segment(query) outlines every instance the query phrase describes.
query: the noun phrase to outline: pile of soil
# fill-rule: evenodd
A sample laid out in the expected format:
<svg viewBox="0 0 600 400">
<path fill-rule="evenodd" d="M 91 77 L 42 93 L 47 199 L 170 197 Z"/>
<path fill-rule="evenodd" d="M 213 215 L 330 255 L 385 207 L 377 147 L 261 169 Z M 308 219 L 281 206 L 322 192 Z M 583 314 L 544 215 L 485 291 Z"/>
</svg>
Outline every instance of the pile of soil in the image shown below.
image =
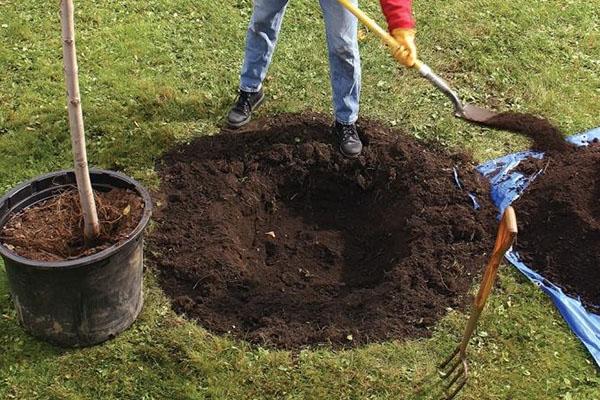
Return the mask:
<svg viewBox="0 0 600 400">
<path fill-rule="evenodd" d="M 519 236 L 516 248 L 526 263 L 556 285 L 560 286 L 570 295 L 581 298 L 585 306 L 595 312 L 600 312 L 600 146 L 596 141 L 589 146 L 578 148 L 565 141 L 563 133 L 548 121 L 532 115 L 506 112 L 484 122 L 486 126 L 518 132 L 527 136 L 533 140 L 533 149 L 545 152 L 544 159 L 529 158 L 518 165 L 517 170 L 527 175 L 541 173 L 514 204 L 519 226 Z"/>
<path fill-rule="evenodd" d="M 4 226 L 0 234 L 0 240 L 3 245 L 17 254 L 28 259 L 42 261 L 59 261 L 75 259 L 97 253 L 128 238 L 130 233 L 136 228 L 142 218 L 144 203 L 137 193 L 124 189 L 114 189 L 108 192 L 94 192 L 100 225 L 100 234 L 92 246 L 86 245 L 83 239 L 83 217 L 77 190 L 70 189 L 50 199 L 38 203 L 12 216 Z"/>
<path fill-rule="evenodd" d="M 468 156 L 423 146 L 404 134 L 367 120 L 359 123 L 359 132 L 366 144 L 364 154 L 352 161 L 341 156 L 333 144 L 329 118 L 318 114 L 284 115 L 253 122 L 246 129 L 198 139 L 167 154 L 159 167 L 165 204 L 157 215 L 159 226 L 149 237 L 150 261 L 160 272 L 160 281 L 167 294 L 172 297 L 175 310 L 197 320 L 203 326 L 218 334 L 226 333 L 257 344 L 290 349 L 325 343 L 338 347 L 396 338 L 428 336 L 430 327 L 450 308 L 465 306 L 469 288 L 493 246 L 496 223 L 486 180 L 479 176 Z M 476 195 L 482 207 L 476 212 L 467 191 Z M 459 171 L 462 189 L 453 180 L 454 167 Z"/>
<path fill-rule="evenodd" d="M 600 145 L 595 144 L 589 147 L 563 152 L 549 151 L 543 161 L 544 165 L 543 172 L 530 186 L 515 204 L 519 226 L 519 237 L 516 248 L 527 263 L 553 283 L 561 287 L 569 294 L 575 297 L 580 296 L 585 306 L 595 312 L 600 312 Z M 541 162 L 532 163 L 539 167 Z"/>
</svg>

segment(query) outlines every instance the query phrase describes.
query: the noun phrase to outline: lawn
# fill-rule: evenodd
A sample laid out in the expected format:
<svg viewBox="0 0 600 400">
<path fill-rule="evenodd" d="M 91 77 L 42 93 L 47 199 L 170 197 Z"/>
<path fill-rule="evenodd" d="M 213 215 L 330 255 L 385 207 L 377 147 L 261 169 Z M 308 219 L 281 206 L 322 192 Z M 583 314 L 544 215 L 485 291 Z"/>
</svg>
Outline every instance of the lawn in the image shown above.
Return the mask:
<svg viewBox="0 0 600 400">
<path fill-rule="evenodd" d="M 333 351 L 325 347 L 293 353 L 253 347 L 237 340 L 215 336 L 172 312 L 151 270 L 146 272 L 145 310 L 132 328 L 111 342 L 85 350 L 63 350 L 40 342 L 26 335 L 17 324 L 4 273 L 0 274 L 0 399 L 427 399 L 437 379 L 434 366 L 456 345 L 468 316 L 453 309 L 433 330 L 432 338 L 376 344 L 349 351 Z M 237 85 L 246 26 L 251 13 L 251 0 L 236 0 L 221 2 L 180 0 L 76 2 L 80 74 L 90 162 L 95 166 L 125 171 L 154 189 L 159 183 L 154 167 L 163 152 L 195 137 L 218 132 Z M 415 2 L 421 57 L 459 89 L 466 100 L 498 109 L 544 114 L 569 134 L 600 125 L 600 9 L 596 1 L 574 0 L 436 0 Z M 500 279 L 471 347 L 472 375 L 462 399 L 600 399 L 600 372 L 542 292 L 508 267 L 503 267 Z M 0 193 L 35 175 L 72 166 L 64 94 L 58 1 L 0 1 Z M 363 85 L 362 114 L 400 126 L 415 137 L 469 150 L 481 161 L 527 147 L 528 141 L 515 135 L 471 126 L 452 117 L 450 104 L 412 71 L 399 70 L 375 37 L 362 31 Z M 331 103 L 323 23 L 317 1 L 291 1 L 279 46 L 266 87 L 269 99 L 259 115 L 310 109 L 329 113 Z M 376 0 L 362 2 L 362 7 L 381 21 Z"/>
</svg>

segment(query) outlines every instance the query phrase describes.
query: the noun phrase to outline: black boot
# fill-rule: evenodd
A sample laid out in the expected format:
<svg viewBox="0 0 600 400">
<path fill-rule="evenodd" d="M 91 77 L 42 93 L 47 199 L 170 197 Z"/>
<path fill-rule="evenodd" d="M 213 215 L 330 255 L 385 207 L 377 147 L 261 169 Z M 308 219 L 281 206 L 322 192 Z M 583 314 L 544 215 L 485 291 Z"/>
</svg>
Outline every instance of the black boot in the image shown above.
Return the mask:
<svg viewBox="0 0 600 400">
<path fill-rule="evenodd" d="M 347 157 L 357 157 L 362 152 L 363 145 L 358 135 L 355 124 L 346 125 L 340 123 L 336 121 L 333 128 L 333 131 L 336 137 L 341 153 Z"/>
<path fill-rule="evenodd" d="M 240 90 L 238 98 L 236 102 L 233 106 L 228 115 L 227 120 L 229 126 L 235 128 L 241 127 L 250 121 L 252 112 L 261 104 L 265 97 L 262 89 L 258 92 L 254 93 Z"/>
</svg>

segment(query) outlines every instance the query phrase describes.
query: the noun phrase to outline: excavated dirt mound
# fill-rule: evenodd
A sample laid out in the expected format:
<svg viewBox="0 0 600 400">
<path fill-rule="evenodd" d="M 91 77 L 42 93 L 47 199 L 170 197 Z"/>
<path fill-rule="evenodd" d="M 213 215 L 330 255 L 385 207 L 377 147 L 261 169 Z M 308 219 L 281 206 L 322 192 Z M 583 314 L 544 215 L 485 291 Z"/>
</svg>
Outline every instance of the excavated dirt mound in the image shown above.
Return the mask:
<svg viewBox="0 0 600 400">
<path fill-rule="evenodd" d="M 516 248 L 527 263 L 545 277 L 574 297 L 581 297 L 585 306 L 596 312 L 600 312 L 600 149 L 597 141 L 587 148 L 577 148 L 565 141 L 563 133 L 546 120 L 532 115 L 507 112 L 498 115 L 483 124 L 490 127 L 509 130 L 526 135 L 533 140 L 532 148 L 546 152 L 544 159 L 540 160 L 531 158 L 520 163 L 517 170 L 528 175 L 543 171 L 514 205 L 519 225 L 519 237 Z"/>
<path fill-rule="evenodd" d="M 343 158 L 332 144 L 328 117 L 313 114 L 285 115 L 252 123 L 244 130 L 203 137 L 166 155 L 159 167 L 166 206 L 158 213 L 159 228 L 149 237 L 150 261 L 158 268 L 163 289 L 172 297 L 175 310 L 195 319 L 212 332 L 230 334 L 257 344 L 287 348 L 326 343 L 336 346 L 351 346 L 379 340 L 429 335 L 429 327 L 452 307 L 464 306 L 473 277 L 479 273 L 493 244 L 495 224 L 493 207 L 488 200 L 488 188 L 467 156 L 429 149 L 397 131 L 391 131 L 373 122 L 362 122 L 359 130 L 367 145 L 361 158 L 350 160 Z M 483 208 L 476 212 L 466 190 L 476 194 Z M 463 188 L 456 186 L 452 168 L 458 168 Z"/>
<path fill-rule="evenodd" d="M 590 147 L 564 152 L 549 152 L 545 158 L 532 164 L 544 168 L 544 173 L 537 178 L 515 204 L 520 229 L 517 249 L 528 264 L 541 273 L 552 282 L 560 286 L 573 296 L 580 296 L 587 307 L 596 312 L 600 312 L 600 145 L 596 144 Z"/>
</svg>

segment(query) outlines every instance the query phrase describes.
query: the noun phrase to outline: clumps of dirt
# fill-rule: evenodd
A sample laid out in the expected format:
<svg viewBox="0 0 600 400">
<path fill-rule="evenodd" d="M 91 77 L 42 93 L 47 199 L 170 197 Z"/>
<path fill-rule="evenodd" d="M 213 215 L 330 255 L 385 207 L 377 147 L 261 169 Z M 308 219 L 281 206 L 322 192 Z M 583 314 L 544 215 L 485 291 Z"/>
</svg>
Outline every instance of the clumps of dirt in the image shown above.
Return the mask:
<svg viewBox="0 0 600 400">
<path fill-rule="evenodd" d="M 547 160 L 542 158 L 543 159 L 532 157 L 526 159 L 521 161 L 517 166 L 516 171 L 520 172 L 527 176 L 531 176 L 541 172 L 545 170 L 545 169 L 549 164 Z"/>
<path fill-rule="evenodd" d="M 395 338 L 429 336 L 431 326 L 450 309 L 465 305 L 474 276 L 479 274 L 492 247 L 496 223 L 486 181 L 476 172 L 469 157 L 424 146 L 399 131 L 389 129 L 370 121 L 362 121 L 358 129 L 366 145 L 363 155 L 352 161 L 341 156 L 333 143 L 329 117 L 313 114 L 283 115 L 255 121 L 241 131 L 202 137 L 167 154 L 159 165 L 163 196 L 168 200 L 158 219 L 159 227 L 149 237 L 150 262 L 159 270 L 161 285 L 173 301 L 173 309 L 192 318 L 211 331 L 220 334 L 226 333 L 256 344 L 290 349 L 325 343 L 341 348 Z M 476 195 L 483 208 L 476 212 L 467 191 Z M 459 169 L 463 189 L 454 182 L 453 168 Z"/>
<path fill-rule="evenodd" d="M 594 312 L 600 313 L 600 146 L 595 144 L 589 147 L 563 153 L 551 153 L 542 161 L 546 164 L 543 174 L 538 177 L 515 204 L 519 223 L 519 238 L 516 248 L 527 263 L 550 281 L 562 287 L 569 294 L 575 297 L 580 297 L 585 305 Z"/>
<path fill-rule="evenodd" d="M 529 114 L 510 112 L 502 112 L 481 124 L 488 127 L 520 133 L 529 137 L 533 140 L 532 148 L 536 150 L 562 152 L 566 152 L 574 150 L 574 146 L 565 141 L 561 131 L 546 119 Z"/>
<path fill-rule="evenodd" d="M 130 233 L 137 227 L 143 214 L 144 204 L 139 195 L 127 189 L 113 189 L 108 192 L 94 191 L 100 226 L 100 235 L 92 246 L 85 245 L 83 238 L 83 217 L 77 190 L 71 189 L 38 203 L 12 216 L 0 231 L 0 240 L 4 246 L 19 255 L 28 259 L 42 261 L 61 261 L 75 259 L 95 254 L 128 238 Z"/>
</svg>

